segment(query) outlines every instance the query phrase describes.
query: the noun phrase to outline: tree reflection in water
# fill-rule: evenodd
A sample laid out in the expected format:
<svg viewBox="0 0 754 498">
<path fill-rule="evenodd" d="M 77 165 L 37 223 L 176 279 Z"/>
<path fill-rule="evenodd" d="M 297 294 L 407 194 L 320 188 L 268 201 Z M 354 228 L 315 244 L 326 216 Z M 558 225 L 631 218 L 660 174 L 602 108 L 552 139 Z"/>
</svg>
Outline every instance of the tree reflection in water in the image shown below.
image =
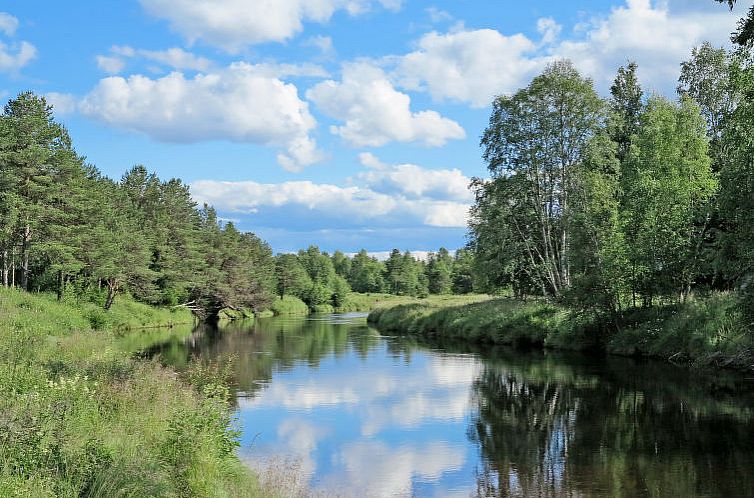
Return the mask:
<svg viewBox="0 0 754 498">
<path fill-rule="evenodd" d="M 421 448 L 435 448 L 453 435 L 442 431 L 458 431 L 454 444 L 468 436 L 468 459 L 464 456 L 446 470 L 448 478 L 465 489 L 476 489 L 476 496 L 656 497 L 754 497 L 754 394 L 751 381 L 740 375 L 697 373 L 656 362 L 534 351 L 526 352 L 397 337 L 383 337 L 359 320 L 342 324 L 337 316 L 324 317 L 283 318 L 231 324 L 221 330 L 207 329 L 152 350 L 180 369 L 195 355 L 207 361 L 235 355 L 235 388 L 239 397 L 257 397 L 276 391 L 296 388 L 328 391 L 359 390 L 358 402 L 325 403 L 307 408 L 307 421 L 314 424 L 318 416 L 349 420 L 363 428 L 359 434 L 348 433 L 348 424 L 337 424 L 344 432 L 323 446 L 316 465 L 325 469 L 342 450 L 368 441 L 394 449 L 383 438 L 388 433 Z M 435 404 L 420 413 L 432 413 L 432 417 L 387 417 L 375 426 L 373 415 L 383 409 L 391 413 L 412 397 L 402 388 L 410 380 L 412 389 L 425 390 L 422 398 Z M 470 390 L 471 402 L 462 404 L 463 413 L 450 415 L 450 404 L 445 405 L 450 384 Z M 391 384 L 393 391 L 370 392 L 369 380 L 404 375 Z M 349 384 L 331 360 L 342 358 L 360 382 Z M 293 414 L 270 398 L 265 408 L 282 417 Z M 443 383 L 429 374 L 428 366 L 442 367 Z M 290 385 L 282 384 L 281 373 L 298 373 Z M 464 367 L 455 373 L 447 361 L 449 357 Z M 410 485 L 413 478 L 409 468 L 402 485 Z M 431 481 L 440 482 L 443 472 L 434 472 Z M 361 482 L 370 475 L 360 474 L 353 478 Z M 467 379 L 452 378 L 465 372 Z M 469 461 L 462 471 L 459 461 Z"/>
<path fill-rule="evenodd" d="M 728 382 L 723 374 L 716 380 L 689 379 L 687 372 L 653 363 L 637 366 L 626 360 L 599 359 L 595 361 L 605 367 L 593 367 L 552 357 L 532 362 L 508 352 L 485 363 L 485 369 L 473 387 L 478 412 L 469 427 L 469 437 L 479 444 L 483 462 L 477 473 L 477 496 L 635 497 L 640 496 L 754 496 L 754 480 L 750 471 L 754 458 L 754 427 L 750 392 L 728 397 L 719 393 L 729 390 L 736 391 L 734 376 Z"/>
</svg>

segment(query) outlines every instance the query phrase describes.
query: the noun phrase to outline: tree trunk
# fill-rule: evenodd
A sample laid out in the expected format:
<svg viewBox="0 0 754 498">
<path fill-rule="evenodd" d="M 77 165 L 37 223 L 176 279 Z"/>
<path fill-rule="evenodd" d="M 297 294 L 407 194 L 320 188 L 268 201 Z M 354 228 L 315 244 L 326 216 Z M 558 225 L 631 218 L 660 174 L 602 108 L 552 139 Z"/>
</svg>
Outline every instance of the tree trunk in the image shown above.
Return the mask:
<svg viewBox="0 0 754 498">
<path fill-rule="evenodd" d="M 109 310 L 111 307 L 115 298 L 118 288 L 118 279 L 107 279 L 108 289 L 108 293 L 104 307 L 105 310 Z"/>
<path fill-rule="evenodd" d="M 29 245 L 31 233 L 31 228 L 27 225 L 24 229 L 22 241 L 21 252 L 22 273 L 21 278 L 21 286 L 23 290 L 28 291 L 29 275 Z"/>
<path fill-rule="evenodd" d="M 7 248 L 4 248 L 2 254 L 2 283 L 3 287 L 7 288 L 9 284 L 9 256 Z"/>
<path fill-rule="evenodd" d="M 15 287 L 16 283 L 15 272 L 16 274 L 15 252 L 15 246 L 13 246 L 11 250 L 11 287 Z"/>
<path fill-rule="evenodd" d="M 64 275 L 62 269 L 58 271 L 58 277 L 57 275 L 58 280 L 57 295 L 57 301 L 62 301 L 64 290 L 65 283 L 64 282 Z"/>
</svg>

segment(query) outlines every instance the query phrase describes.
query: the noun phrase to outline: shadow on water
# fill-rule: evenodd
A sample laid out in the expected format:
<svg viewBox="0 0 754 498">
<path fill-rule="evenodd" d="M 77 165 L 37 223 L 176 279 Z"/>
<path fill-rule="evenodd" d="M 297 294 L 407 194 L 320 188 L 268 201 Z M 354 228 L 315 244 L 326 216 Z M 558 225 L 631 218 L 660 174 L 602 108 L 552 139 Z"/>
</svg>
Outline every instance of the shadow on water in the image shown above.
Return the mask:
<svg viewBox="0 0 754 498">
<path fill-rule="evenodd" d="M 542 351 L 523 351 L 506 348 L 478 348 L 456 343 L 427 342 L 401 337 L 383 337 L 367 326 L 361 316 L 326 315 L 304 318 L 277 318 L 248 323 L 231 324 L 220 329 L 208 327 L 198 329 L 187 338 L 171 341 L 150 350 L 164 361 L 182 369 L 194 355 L 206 360 L 236 354 L 235 379 L 239 396 L 253 397 L 274 380 L 276 373 L 305 368 L 315 373 L 325 358 L 356 357 L 367 367 L 386 359 L 410 367 L 415 356 L 457 355 L 481 365 L 470 384 L 468 415 L 453 430 L 463 431 L 476 460 L 470 467 L 462 487 L 475 496 L 524 496 L 635 497 L 639 496 L 718 497 L 754 496 L 754 381 L 739 374 L 695 372 L 658 362 Z"/>
</svg>

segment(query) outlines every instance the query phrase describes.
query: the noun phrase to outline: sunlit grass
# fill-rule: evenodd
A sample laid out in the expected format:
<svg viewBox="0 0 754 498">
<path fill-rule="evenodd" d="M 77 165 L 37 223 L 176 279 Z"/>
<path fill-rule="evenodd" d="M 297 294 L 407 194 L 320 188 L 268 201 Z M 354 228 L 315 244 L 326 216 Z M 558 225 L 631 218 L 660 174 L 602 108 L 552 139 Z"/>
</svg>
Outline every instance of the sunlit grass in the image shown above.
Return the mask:
<svg viewBox="0 0 754 498">
<path fill-rule="evenodd" d="M 544 301 L 523 302 L 510 299 L 500 299 L 463 303 L 461 298 L 454 297 L 419 300 L 376 308 L 369 316 L 369 321 L 381 330 L 388 332 L 467 340 L 473 342 L 497 344 L 525 343 L 561 349 L 606 351 L 614 354 L 649 356 L 686 364 L 720 366 L 754 371 L 754 332 L 747 327 L 739 311 L 737 296 L 729 293 L 719 293 L 706 298 L 642 309 L 632 309 L 616 315 L 574 310 Z"/>
<path fill-rule="evenodd" d="M 194 321 L 188 312 L 155 309 L 121 298 L 108 313 L 89 303 L 58 302 L 51 296 L 0 289 L 0 417 L 0 496 L 39 497 L 114 497 L 187 496 L 226 497 L 262 496 L 255 477 L 235 456 L 235 434 L 231 429 L 231 413 L 223 386 L 209 382 L 200 387 L 192 387 L 184 378 L 154 362 L 134 360 L 133 351 L 190 331 L 190 326 L 140 329 Z"/>
</svg>

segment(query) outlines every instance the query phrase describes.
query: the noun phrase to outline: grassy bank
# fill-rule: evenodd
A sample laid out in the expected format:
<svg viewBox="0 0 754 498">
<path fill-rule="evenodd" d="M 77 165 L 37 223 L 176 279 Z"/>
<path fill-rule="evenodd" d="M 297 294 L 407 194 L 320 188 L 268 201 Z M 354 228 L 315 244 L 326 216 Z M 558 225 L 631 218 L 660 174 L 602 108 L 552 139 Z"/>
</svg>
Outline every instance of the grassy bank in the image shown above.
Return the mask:
<svg viewBox="0 0 754 498">
<path fill-rule="evenodd" d="M 282 298 L 276 297 L 270 305 L 270 313 L 276 316 L 299 315 L 305 315 L 311 313 L 332 313 L 365 312 L 370 311 L 381 306 L 402 304 L 416 301 L 416 298 L 380 293 L 362 293 L 350 292 L 340 306 L 335 307 L 329 304 L 318 305 L 313 308 L 311 308 L 300 299 L 294 296 L 285 296 Z"/>
<path fill-rule="evenodd" d="M 754 370 L 754 331 L 744 325 L 744 321 L 737 310 L 735 295 L 724 293 L 704 299 L 691 300 L 684 303 L 645 309 L 629 310 L 619 317 L 607 317 L 596 314 L 581 313 L 542 301 L 521 302 L 508 299 L 496 299 L 480 302 L 464 303 L 462 298 L 443 301 L 431 300 L 378 308 L 370 313 L 368 321 L 384 332 L 443 338 L 493 344 L 529 344 L 561 349 L 602 351 L 615 354 L 654 357 L 685 364 Z"/>
<path fill-rule="evenodd" d="M 158 310 L 122 298 L 107 313 L 88 303 L 56 302 L 54 297 L 0 289 L 0 490 L 0 497 L 59 497 L 202 496 L 210 497 L 261 496 L 254 477 L 236 457 L 226 387 L 208 377 L 193 386 L 156 362 L 135 360 L 132 352 L 164 339 L 168 334 L 186 334 L 192 326 L 136 331 L 141 327 L 155 327 L 194 321 L 187 311 Z"/>
</svg>

